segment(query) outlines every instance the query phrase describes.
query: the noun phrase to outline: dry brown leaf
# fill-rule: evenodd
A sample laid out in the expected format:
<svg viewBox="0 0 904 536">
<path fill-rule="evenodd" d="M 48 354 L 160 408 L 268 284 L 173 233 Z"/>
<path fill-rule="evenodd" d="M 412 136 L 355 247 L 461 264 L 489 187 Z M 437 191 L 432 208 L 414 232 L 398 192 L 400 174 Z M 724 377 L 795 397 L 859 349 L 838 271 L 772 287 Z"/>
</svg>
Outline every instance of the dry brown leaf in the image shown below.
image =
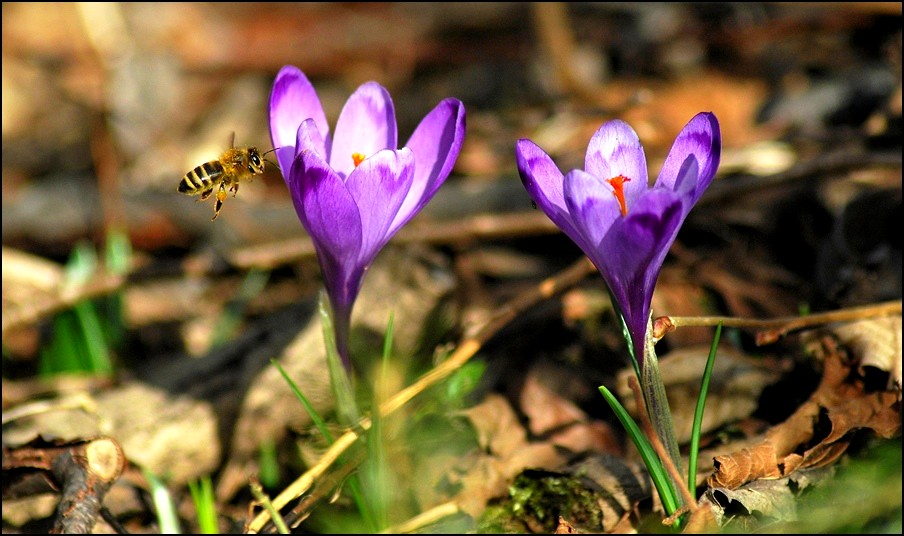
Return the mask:
<svg viewBox="0 0 904 536">
<path fill-rule="evenodd" d="M 480 516 L 489 500 L 504 495 L 513 478 L 526 468 L 550 469 L 564 464 L 564 457 L 552 443 L 528 443 L 526 432 L 506 399 L 499 394 L 489 394 L 483 402 L 462 412 L 470 419 L 476 430 L 479 444 L 488 450 L 487 454 L 479 457 L 457 482 L 463 487 L 454 500 L 462 510 L 476 518 Z"/>
<path fill-rule="evenodd" d="M 840 342 L 850 350 L 851 354 L 859 359 L 861 369 L 870 366 L 889 373 L 889 381 L 888 388 L 895 386 L 900 390 L 902 386 L 902 316 L 894 316 L 885 318 L 871 319 L 841 325 L 833 330 Z"/>
<path fill-rule="evenodd" d="M 476 431 L 479 445 L 494 455 L 506 456 L 523 446 L 526 442 L 526 433 L 513 409 L 505 398 L 500 395 L 490 395 L 481 403 L 463 411 L 464 415 L 471 421 Z"/>
<path fill-rule="evenodd" d="M 572 402 L 563 398 L 547 386 L 537 375 L 536 369 L 531 369 L 528 373 L 521 390 L 519 404 L 522 410 L 528 418 L 528 425 L 531 433 L 538 436 L 558 428 L 578 422 L 585 422 L 587 418 L 586 414 Z"/>
<path fill-rule="evenodd" d="M 745 525 L 749 523 L 757 523 L 762 519 L 767 519 L 771 522 L 797 520 L 797 503 L 800 492 L 831 475 L 832 470 L 808 470 L 795 472 L 792 476 L 768 480 L 763 479 L 751 482 L 738 489 L 714 488 L 701 497 L 699 510 L 708 511 L 713 517 L 718 526 L 723 526 L 729 513 L 745 512 L 749 515 L 750 521 L 743 520 L 745 516 L 735 516 L 735 522 Z M 755 529 L 755 526 L 733 527 L 738 530 Z"/>
<path fill-rule="evenodd" d="M 891 438 L 901 433 L 900 395 L 897 391 L 864 392 L 863 379 L 851 374 L 852 366 L 844 350 L 831 337 L 823 337 L 821 349 L 824 354 L 824 369 L 822 381 L 809 400 L 785 421 L 769 430 L 760 445 L 714 459 L 715 470 L 708 480 L 710 488 L 736 489 L 750 481 L 786 476 L 799 469 L 828 466 L 845 452 L 851 439 L 851 432 L 865 428 L 884 438 Z M 815 443 L 814 447 L 804 450 L 806 446 Z M 818 433 L 826 433 L 825 437 L 819 438 Z"/>
<path fill-rule="evenodd" d="M 766 478 L 777 478 L 782 476 L 778 466 L 774 446 L 768 443 L 763 444 L 728 455 L 715 457 L 713 461 L 715 467 L 715 471 L 710 480 L 709 485 L 714 488 L 721 488 L 736 489 L 745 483 L 755 479 Z"/>
</svg>

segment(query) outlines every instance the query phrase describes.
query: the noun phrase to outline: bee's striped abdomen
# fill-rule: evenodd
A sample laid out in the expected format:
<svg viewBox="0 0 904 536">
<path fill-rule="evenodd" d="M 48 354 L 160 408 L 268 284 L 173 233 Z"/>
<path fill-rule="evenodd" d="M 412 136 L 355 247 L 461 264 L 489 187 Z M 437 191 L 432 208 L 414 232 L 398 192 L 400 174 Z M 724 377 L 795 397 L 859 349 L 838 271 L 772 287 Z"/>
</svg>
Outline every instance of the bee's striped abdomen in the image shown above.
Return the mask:
<svg viewBox="0 0 904 536">
<path fill-rule="evenodd" d="M 213 187 L 213 182 L 223 174 L 223 166 L 219 161 L 216 160 L 207 162 L 196 167 L 192 170 L 186 173 L 179 185 L 178 191 L 182 193 L 191 195 L 196 194 Z"/>
</svg>

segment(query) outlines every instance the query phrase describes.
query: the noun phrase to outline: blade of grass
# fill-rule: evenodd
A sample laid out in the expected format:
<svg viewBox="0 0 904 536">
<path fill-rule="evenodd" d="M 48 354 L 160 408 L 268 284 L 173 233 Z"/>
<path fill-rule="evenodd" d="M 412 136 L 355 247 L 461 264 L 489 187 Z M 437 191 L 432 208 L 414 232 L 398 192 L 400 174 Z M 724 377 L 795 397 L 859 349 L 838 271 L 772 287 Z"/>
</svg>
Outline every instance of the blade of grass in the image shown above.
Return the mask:
<svg viewBox="0 0 904 536">
<path fill-rule="evenodd" d="M 181 530 L 176 509 L 169 492 L 162 480 L 145 468 L 142 468 L 142 472 L 149 485 L 157 517 L 160 534 L 180 534 Z"/>
<path fill-rule="evenodd" d="M 271 362 L 277 369 L 287 382 L 295 395 L 303 405 L 305 409 L 311 417 L 312 421 L 330 445 L 334 444 L 334 438 L 327 426 L 325 421 L 316 410 L 308 399 L 301 391 L 296 384 L 275 359 L 271 359 Z M 370 526 L 374 526 L 374 521 L 370 514 L 358 480 L 358 475 L 353 475 L 348 481 L 349 488 L 353 497 L 359 512 L 366 523 Z M 345 374 L 344 369 L 339 361 L 338 357 L 335 358 L 336 363 L 342 371 L 343 376 Z M 331 325 L 329 328 L 331 333 Z M 330 336 L 327 340 L 331 340 Z"/>
<path fill-rule="evenodd" d="M 604 386 L 600 386 L 599 390 L 613 410 L 637 448 L 647 468 L 653 483 L 656 488 L 667 515 L 671 516 L 678 508 L 680 503 L 673 488 L 671 479 L 649 442 L 633 419 L 612 393 Z"/>
<path fill-rule="evenodd" d="M 197 520 L 199 528 L 199 532 L 203 534 L 216 534 L 220 533 L 217 520 L 216 505 L 211 480 L 209 474 L 196 481 L 189 481 L 188 486 L 197 515 Z"/>
<path fill-rule="evenodd" d="M 722 326 L 722 322 L 719 322 L 716 328 L 710 351 L 701 382 L 701 387 L 696 406 L 690 442 L 688 476 L 688 484 L 691 495 L 695 497 L 696 487 L 696 475 L 699 447 L 699 443 L 706 399 L 711 378 L 718 345 L 721 336 Z"/>
</svg>

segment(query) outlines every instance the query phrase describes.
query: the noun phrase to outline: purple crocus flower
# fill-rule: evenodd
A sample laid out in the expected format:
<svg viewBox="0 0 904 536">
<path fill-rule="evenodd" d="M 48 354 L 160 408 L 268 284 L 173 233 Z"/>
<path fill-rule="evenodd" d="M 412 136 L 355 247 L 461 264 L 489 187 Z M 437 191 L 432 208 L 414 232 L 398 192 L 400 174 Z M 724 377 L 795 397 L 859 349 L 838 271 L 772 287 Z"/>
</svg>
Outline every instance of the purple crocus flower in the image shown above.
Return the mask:
<svg viewBox="0 0 904 536">
<path fill-rule="evenodd" d="M 298 216 L 313 241 L 332 308 L 337 347 L 345 365 L 349 371 L 348 341 L 351 313 L 365 273 L 381 249 L 397 231 L 423 208 L 449 175 L 462 146 L 465 133 L 465 108 L 458 99 L 444 99 L 424 117 L 404 147 L 397 148 L 397 127 L 393 103 L 388 91 L 377 82 L 366 82 L 354 92 L 343 107 L 332 135 L 319 99 L 312 85 L 304 73 L 294 66 L 284 66 L 276 76 L 269 101 L 271 140 Z"/>
<path fill-rule="evenodd" d="M 687 215 L 712 181 L 720 161 L 721 139 L 718 121 L 712 113 L 704 112 L 693 117 L 679 134 L 666 158 L 655 184 L 649 186 L 644 150 L 634 130 L 622 120 L 612 120 L 602 125 L 592 137 L 586 153 L 584 170 L 575 169 L 563 176 L 549 155 L 529 139 L 520 139 L 516 145 L 517 162 L 522 181 L 533 200 L 587 255 L 601 273 L 628 328 L 638 366 L 642 368 L 644 338 L 650 316 L 653 290 L 666 255 Z"/>
</svg>

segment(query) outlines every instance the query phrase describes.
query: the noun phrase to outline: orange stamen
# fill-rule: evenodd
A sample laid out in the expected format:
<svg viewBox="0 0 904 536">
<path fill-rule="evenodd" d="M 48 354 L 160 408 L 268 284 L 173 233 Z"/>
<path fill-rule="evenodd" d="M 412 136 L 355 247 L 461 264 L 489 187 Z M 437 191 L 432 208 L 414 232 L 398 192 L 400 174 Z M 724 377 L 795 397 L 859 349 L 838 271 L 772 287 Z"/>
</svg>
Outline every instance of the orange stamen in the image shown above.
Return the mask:
<svg viewBox="0 0 904 536">
<path fill-rule="evenodd" d="M 606 181 L 613 187 L 613 193 L 618 201 L 622 216 L 627 216 L 627 208 L 624 193 L 624 183 L 629 181 L 632 179 L 622 176 L 624 175 L 619 175 Z"/>
<path fill-rule="evenodd" d="M 355 167 L 359 167 L 358 166 L 366 157 L 364 154 L 355 152 L 356 153 L 352 153 L 352 157 L 354 164 Z"/>
</svg>

